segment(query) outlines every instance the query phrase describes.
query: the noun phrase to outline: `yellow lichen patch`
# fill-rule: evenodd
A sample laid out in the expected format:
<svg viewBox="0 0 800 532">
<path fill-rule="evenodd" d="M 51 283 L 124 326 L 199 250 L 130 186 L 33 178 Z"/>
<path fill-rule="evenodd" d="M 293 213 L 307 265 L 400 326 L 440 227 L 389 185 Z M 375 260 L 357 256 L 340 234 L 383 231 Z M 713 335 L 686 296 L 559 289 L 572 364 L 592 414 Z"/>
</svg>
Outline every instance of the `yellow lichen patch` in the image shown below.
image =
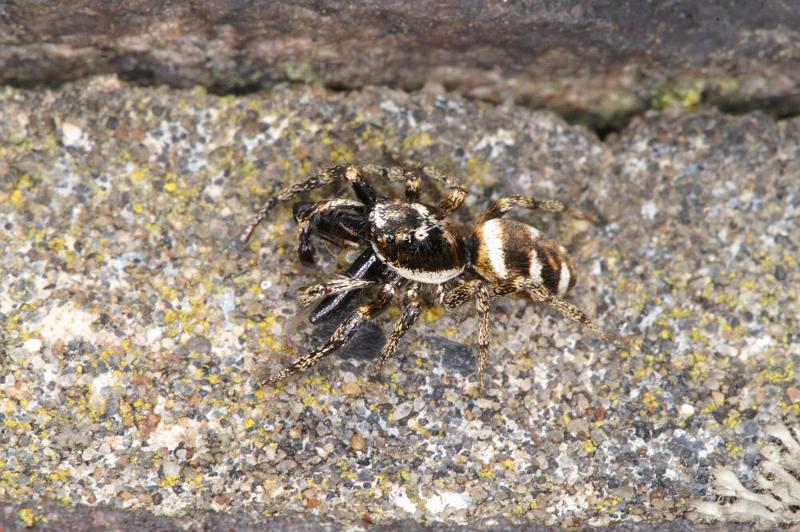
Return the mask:
<svg viewBox="0 0 800 532">
<path fill-rule="evenodd" d="M 331 149 L 330 160 L 333 165 L 345 165 L 354 162 L 355 156 L 353 152 L 350 148 L 341 146 L 336 146 Z"/>
<path fill-rule="evenodd" d="M 477 157 L 472 157 L 466 161 L 465 166 L 470 183 L 475 183 L 481 185 L 489 185 L 494 183 L 496 179 L 491 172 L 492 166 Z"/>
<path fill-rule="evenodd" d="M 500 463 L 501 466 L 504 471 L 516 471 L 517 468 L 515 462 L 511 459 L 506 459 Z"/>
<path fill-rule="evenodd" d="M 487 465 L 478 472 L 478 476 L 481 478 L 493 479 L 496 476 L 492 468 L 488 466 Z"/>
<path fill-rule="evenodd" d="M 9 199 L 12 204 L 18 209 L 22 209 L 25 204 L 25 197 L 23 193 L 19 189 L 15 189 L 11 194 Z"/>
<path fill-rule="evenodd" d="M 25 508 L 18 510 L 18 516 L 20 520 L 24 523 L 26 527 L 33 527 L 36 523 L 38 519 L 34 512 L 32 510 Z"/>
<path fill-rule="evenodd" d="M 415 420 L 409 426 L 410 429 L 426 438 L 429 438 L 433 436 L 433 433 L 428 429 L 419 425 Z"/>
<path fill-rule="evenodd" d="M 430 307 L 426 308 L 423 315 L 426 322 L 430 323 L 438 320 L 446 314 L 446 310 L 442 307 Z"/>
<path fill-rule="evenodd" d="M 741 422 L 741 413 L 738 411 L 733 411 L 729 413 L 729 414 L 723 422 L 725 426 L 732 429 L 737 427 Z"/>
<path fill-rule="evenodd" d="M 319 404 L 319 400 L 315 397 L 313 396 L 306 396 L 302 398 L 302 403 L 306 406 L 315 406 Z"/>
<path fill-rule="evenodd" d="M 642 400 L 643 404 L 648 411 L 653 412 L 658 411 L 660 404 L 655 394 L 649 391 L 644 394 Z"/>
<path fill-rule="evenodd" d="M 71 473 L 67 470 L 62 468 L 55 472 L 49 474 L 48 479 L 52 482 L 58 482 L 66 480 L 71 477 Z"/>
<path fill-rule="evenodd" d="M 711 339 L 698 327 L 693 327 L 690 331 L 690 335 L 692 342 L 696 344 L 700 343 L 708 345 Z"/>
<path fill-rule="evenodd" d="M 201 471 L 197 470 L 186 479 L 186 482 L 191 488 L 198 489 L 202 487 L 204 482 L 204 477 Z"/>
<path fill-rule="evenodd" d="M 794 360 L 787 360 L 780 356 L 772 353 L 767 359 L 768 368 L 759 373 L 758 377 L 763 379 L 773 384 L 781 384 L 794 381 L 796 373 Z"/>
<path fill-rule="evenodd" d="M 794 416 L 800 416 L 800 402 L 796 402 L 790 403 L 784 399 L 782 399 L 779 404 L 782 413 Z"/>
<path fill-rule="evenodd" d="M 695 107 L 702 101 L 702 97 L 706 84 L 705 80 L 698 80 L 687 84 L 677 85 L 672 87 L 662 92 L 657 93 L 653 98 L 652 105 L 655 109 L 663 109 L 669 107 L 678 107 L 688 109 Z"/>
<path fill-rule="evenodd" d="M 675 307 L 677 308 L 673 308 L 671 312 L 671 316 L 676 319 L 684 319 L 690 316 L 691 312 L 687 309 L 683 308 L 679 308 Z"/>
<path fill-rule="evenodd" d="M 132 172 L 130 176 L 131 181 L 136 182 L 134 183 L 140 182 L 144 182 L 149 180 L 149 169 L 145 167 L 139 167 Z"/>
<path fill-rule="evenodd" d="M 427 132 L 422 132 L 420 134 L 406 137 L 402 144 L 402 152 L 412 152 L 420 148 L 424 148 L 432 145 L 433 141 L 431 135 Z"/>
<path fill-rule="evenodd" d="M 65 240 L 62 236 L 57 236 L 50 239 L 47 244 L 48 249 L 57 252 L 63 251 L 65 248 Z"/>
<path fill-rule="evenodd" d="M 729 455 L 731 459 L 738 459 L 743 455 L 744 451 L 744 447 L 738 443 L 732 442 L 728 442 L 726 445 L 726 450 Z"/>
<path fill-rule="evenodd" d="M 175 486 L 180 483 L 180 477 L 176 475 L 170 475 L 172 476 L 167 476 L 160 481 L 160 487 L 170 488 Z"/>
<path fill-rule="evenodd" d="M 458 334 L 458 330 L 455 326 L 451 326 L 446 328 L 443 332 L 444 336 L 451 339 L 456 337 Z"/>
<path fill-rule="evenodd" d="M 610 498 L 605 498 L 600 502 L 595 505 L 595 509 L 599 511 L 603 511 L 614 507 L 620 504 L 621 498 L 617 496 L 614 496 Z"/>
</svg>

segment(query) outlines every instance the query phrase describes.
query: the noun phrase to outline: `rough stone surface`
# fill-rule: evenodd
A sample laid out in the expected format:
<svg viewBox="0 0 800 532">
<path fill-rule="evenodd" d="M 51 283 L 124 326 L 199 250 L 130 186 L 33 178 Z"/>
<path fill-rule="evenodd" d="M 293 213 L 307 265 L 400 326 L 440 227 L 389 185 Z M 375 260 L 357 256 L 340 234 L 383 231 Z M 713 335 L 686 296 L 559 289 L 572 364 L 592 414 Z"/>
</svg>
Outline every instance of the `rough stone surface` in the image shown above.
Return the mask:
<svg viewBox="0 0 800 532">
<path fill-rule="evenodd" d="M 343 526 L 402 523 L 554 525 L 665 523 L 684 516 L 687 500 L 709 496 L 709 470 L 728 465 L 749 484 L 768 422 L 798 423 L 800 207 L 800 119 L 777 122 L 763 114 L 728 117 L 714 110 L 650 112 L 605 142 L 549 113 L 495 106 L 431 92 L 408 93 L 376 88 L 346 94 L 299 86 L 239 97 L 132 87 L 106 76 L 53 91 L 0 90 L 0 446 L 0 499 L 26 505 L 3 515 L 10 528 L 44 516 L 51 503 L 149 511 L 180 526 L 203 526 L 213 511 L 254 522 L 290 516 Z M 618 350 L 545 308 L 510 298 L 493 302 L 491 359 L 484 394 L 459 357 L 471 357 L 478 324 L 469 307 L 448 315 L 430 304 L 380 379 L 369 379 L 367 351 L 328 360 L 274 388 L 256 389 L 257 377 L 284 366 L 320 340 L 294 300 L 297 289 L 335 273 L 345 258 L 336 248 L 321 252 L 317 268 L 301 267 L 294 253 L 295 229 L 288 206 L 276 210 L 244 251 L 232 252 L 229 245 L 268 193 L 330 163 L 379 160 L 382 144 L 446 169 L 463 179 L 472 193 L 462 210 L 465 223 L 501 194 L 518 193 L 557 198 L 603 214 L 604 226 L 526 212 L 512 213 L 556 237 L 572 252 L 582 275 L 569 298 L 608 327 L 640 338 L 635 350 Z M 375 324 L 387 331 L 399 314 L 392 309 Z"/>
<path fill-rule="evenodd" d="M 187 0 L 50 0 L 31 2 L 11 0 L 0 7 L 0 83 L 48 85 L 93 74 L 112 72 L 139 83 L 185 86 L 203 85 L 216 92 L 247 91 L 282 81 L 319 82 L 333 88 L 358 88 L 372 84 L 413 90 L 431 81 L 471 97 L 497 102 L 508 101 L 552 109 L 570 119 L 600 129 L 615 129 L 646 109 L 676 103 L 690 107 L 702 99 L 734 112 L 760 108 L 778 116 L 800 113 L 800 11 L 794 1 L 736 2 L 730 0 L 649 2 L 635 0 L 519 2 L 472 0 L 374 0 L 366 2 L 226 0 L 198 2 Z"/>
</svg>

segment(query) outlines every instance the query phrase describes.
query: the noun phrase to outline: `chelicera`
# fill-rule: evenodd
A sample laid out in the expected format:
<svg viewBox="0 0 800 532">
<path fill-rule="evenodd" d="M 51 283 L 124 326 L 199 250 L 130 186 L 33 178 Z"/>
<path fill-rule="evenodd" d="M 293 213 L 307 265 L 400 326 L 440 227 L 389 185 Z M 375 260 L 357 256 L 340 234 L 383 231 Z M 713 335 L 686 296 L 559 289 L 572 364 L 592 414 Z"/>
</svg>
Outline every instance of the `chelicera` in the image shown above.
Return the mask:
<svg viewBox="0 0 800 532">
<path fill-rule="evenodd" d="M 298 255 L 302 262 L 313 265 L 315 258 L 314 235 L 333 242 L 360 246 L 364 249 L 343 274 L 304 289 L 298 298 L 305 305 L 318 302 L 309 318 L 312 323 L 325 319 L 343 308 L 354 295 L 373 285 L 378 285 L 372 302 L 359 305 L 344 318 L 326 342 L 297 359 L 288 367 L 262 380 L 262 385 L 275 383 L 314 365 L 349 341 L 359 326 L 388 307 L 397 294 L 403 293 L 404 312 L 385 345 L 373 372 L 377 374 L 396 352 L 401 338 L 414 324 L 421 312 L 420 293 L 423 287 L 433 286 L 446 309 L 453 309 L 473 299 L 479 317 L 478 348 L 478 383 L 483 387 L 491 334 L 490 317 L 490 299 L 515 294 L 549 305 L 568 318 L 585 325 L 602 338 L 617 344 L 625 343 L 622 338 L 603 329 L 579 308 L 562 299 L 577 281 L 576 265 L 565 248 L 530 225 L 502 217 L 513 208 L 519 207 L 569 215 L 595 223 L 593 216 L 554 200 L 541 200 L 527 196 L 510 196 L 499 199 L 483 212 L 471 233 L 465 236 L 449 216 L 464 203 L 468 191 L 455 180 L 435 168 L 392 156 L 392 166 L 334 166 L 286 188 L 268 199 L 239 238 L 240 245 L 246 244 L 256 228 L 276 205 L 323 186 L 346 182 L 353 190 L 356 199 L 335 199 L 296 203 L 293 210 L 299 229 Z M 450 191 L 436 206 L 419 202 L 422 182 L 437 182 Z M 400 200 L 378 192 L 367 179 L 405 183 L 405 198 Z"/>
</svg>

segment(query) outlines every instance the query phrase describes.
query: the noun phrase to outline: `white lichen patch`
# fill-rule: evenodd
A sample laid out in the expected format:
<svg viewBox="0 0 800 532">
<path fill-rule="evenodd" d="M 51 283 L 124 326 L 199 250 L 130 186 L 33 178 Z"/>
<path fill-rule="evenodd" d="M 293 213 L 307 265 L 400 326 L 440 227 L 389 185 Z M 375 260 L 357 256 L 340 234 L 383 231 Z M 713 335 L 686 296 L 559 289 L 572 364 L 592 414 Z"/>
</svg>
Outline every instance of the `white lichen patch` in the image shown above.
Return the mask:
<svg viewBox="0 0 800 532">
<path fill-rule="evenodd" d="M 415 513 L 417 510 L 417 505 L 411 501 L 406 492 L 406 490 L 399 486 L 396 486 L 391 489 L 389 497 L 393 505 L 408 513 Z"/>
<path fill-rule="evenodd" d="M 65 343 L 78 338 L 93 339 L 98 335 L 92 328 L 92 324 L 99 319 L 99 315 L 78 307 L 73 302 L 69 301 L 62 305 L 51 308 L 38 325 L 37 330 L 45 339 L 53 340 L 60 339 Z"/>
<path fill-rule="evenodd" d="M 645 218 L 653 220 L 658 211 L 657 207 L 653 201 L 647 201 L 642 205 L 641 209 L 641 213 Z"/>
<path fill-rule="evenodd" d="M 93 147 L 94 143 L 89 138 L 85 131 L 78 125 L 70 122 L 69 122 L 64 122 L 61 127 L 61 140 L 65 146 L 70 147 L 80 148 L 88 151 Z"/>
<path fill-rule="evenodd" d="M 471 502 L 471 497 L 466 493 L 462 493 L 443 491 L 435 493 L 429 497 L 422 499 L 428 512 L 435 514 L 441 513 L 447 510 L 460 510 L 469 509 Z"/>
<path fill-rule="evenodd" d="M 748 522 L 764 527 L 800 525 L 800 442 L 797 435 L 797 428 L 793 431 L 783 424 L 775 424 L 765 429 L 767 435 L 780 441 L 780 444 L 768 444 L 761 449 L 763 459 L 754 478 L 755 486 L 752 490 L 745 487 L 730 468 L 720 468 L 715 471 L 713 482 L 714 495 L 734 499 L 728 503 L 699 500 L 693 502 L 695 517 L 706 520 L 725 522 Z"/>
</svg>

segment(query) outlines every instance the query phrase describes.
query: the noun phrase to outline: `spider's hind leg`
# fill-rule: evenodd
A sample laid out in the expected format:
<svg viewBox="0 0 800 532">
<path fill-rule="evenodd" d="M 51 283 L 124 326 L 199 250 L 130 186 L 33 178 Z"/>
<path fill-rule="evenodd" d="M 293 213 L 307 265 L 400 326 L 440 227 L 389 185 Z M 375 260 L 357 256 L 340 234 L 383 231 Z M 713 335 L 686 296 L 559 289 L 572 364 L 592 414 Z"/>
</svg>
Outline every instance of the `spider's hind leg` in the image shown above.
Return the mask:
<svg viewBox="0 0 800 532">
<path fill-rule="evenodd" d="M 446 308 L 453 309 L 474 298 L 479 320 L 478 349 L 478 367 L 479 389 L 484 390 L 485 372 L 488 360 L 489 346 L 491 331 L 489 308 L 490 299 L 494 295 L 490 290 L 485 281 L 478 279 L 474 279 L 463 283 L 447 291 L 443 297 Z"/>
<path fill-rule="evenodd" d="M 621 336 L 605 330 L 583 311 L 576 306 L 561 299 L 552 293 L 542 284 L 525 277 L 516 277 L 516 278 L 502 281 L 492 286 L 493 295 L 501 296 L 519 292 L 525 292 L 535 300 L 548 304 L 568 319 L 578 322 L 586 326 L 598 336 L 616 345 L 625 346 L 629 345 L 629 341 Z"/>
<path fill-rule="evenodd" d="M 530 196 L 516 195 L 501 198 L 494 202 L 479 218 L 478 225 L 493 219 L 502 217 L 514 207 L 521 207 L 533 210 L 541 210 L 546 212 L 559 213 L 564 212 L 578 219 L 586 220 L 594 224 L 598 224 L 597 216 L 569 206 L 560 201 L 546 199 L 540 200 Z"/>
</svg>

